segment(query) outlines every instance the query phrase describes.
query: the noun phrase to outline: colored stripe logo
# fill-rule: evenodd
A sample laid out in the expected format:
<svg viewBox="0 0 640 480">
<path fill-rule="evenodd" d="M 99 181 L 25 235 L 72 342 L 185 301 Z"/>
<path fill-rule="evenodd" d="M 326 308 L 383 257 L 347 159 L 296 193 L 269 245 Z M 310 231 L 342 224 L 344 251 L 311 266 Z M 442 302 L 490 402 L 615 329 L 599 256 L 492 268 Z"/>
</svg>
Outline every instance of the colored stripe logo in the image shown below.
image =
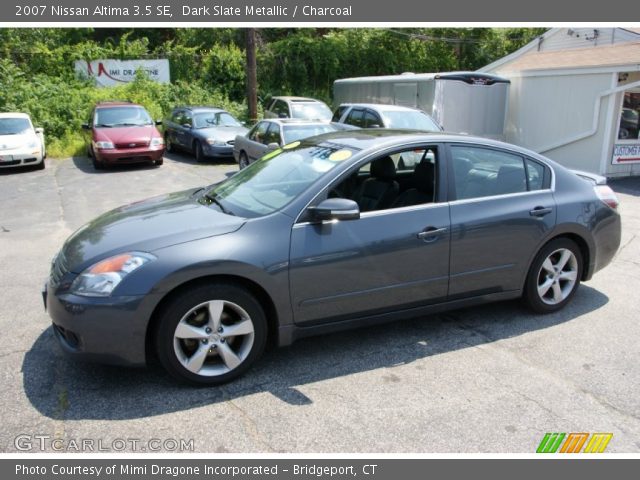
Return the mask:
<svg viewBox="0 0 640 480">
<path fill-rule="evenodd" d="M 591 434 L 582 432 L 580 433 L 573 432 L 568 434 L 564 433 L 546 433 L 543 438 L 538 447 L 535 453 L 603 453 L 611 440 L 613 433 L 595 433 Z"/>
</svg>

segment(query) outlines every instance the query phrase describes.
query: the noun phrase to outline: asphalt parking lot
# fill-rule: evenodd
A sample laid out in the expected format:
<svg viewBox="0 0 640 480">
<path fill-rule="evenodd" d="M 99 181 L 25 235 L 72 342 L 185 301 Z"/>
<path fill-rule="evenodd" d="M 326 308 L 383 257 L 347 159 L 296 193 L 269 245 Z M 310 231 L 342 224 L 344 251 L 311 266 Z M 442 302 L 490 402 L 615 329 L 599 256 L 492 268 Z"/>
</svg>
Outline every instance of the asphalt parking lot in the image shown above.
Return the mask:
<svg viewBox="0 0 640 480">
<path fill-rule="evenodd" d="M 0 452 L 17 451 L 16 437 L 23 434 L 32 439 L 33 451 L 40 452 L 40 441 L 33 436 L 44 436 L 46 447 L 73 450 L 73 445 L 89 438 L 108 448 L 119 449 L 124 439 L 127 451 L 147 451 L 150 439 L 191 441 L 195 452 L 407 452 L 534 452 L 546 432 L 613 432 L 607 452 L 640 452 L 640 178 L 612 182 L 622 202 L 623 244 L 613 263 L 580 288 L 572 304 L 557 314 L 536 317 L 514 301 L 304 340 L 290 347 L 269 352 L 248 375 L 224 387 L 194 388 L 177 384 L 158 368 L 126 369 L 73 362 L 66 358 L 55 342 L 39 293 L 52 259 L 66 237 L 90 219 L 111 208 L 157 194 L 215 182 L 238 169 L 233 163 L 196 164 L 191 157 L 171 154 L 162 167 L 125 167 L 97 173 L 86 158 L 47 160 L 47 170 L 0 170 L 0 329 L 1 421 Z"/>
</svg>

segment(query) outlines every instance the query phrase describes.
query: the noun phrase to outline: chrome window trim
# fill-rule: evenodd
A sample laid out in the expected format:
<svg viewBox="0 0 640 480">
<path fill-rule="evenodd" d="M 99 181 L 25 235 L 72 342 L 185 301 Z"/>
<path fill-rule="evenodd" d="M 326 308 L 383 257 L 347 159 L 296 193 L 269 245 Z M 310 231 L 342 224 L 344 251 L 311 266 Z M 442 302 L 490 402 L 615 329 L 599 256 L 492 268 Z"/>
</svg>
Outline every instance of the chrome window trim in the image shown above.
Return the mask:
<svg viewBox="0 0 640 480">
<path fill-rule="evenodd" d="M 465 204 L 469 203 L 473 203 L 481 201 L 515 197 L 524 196 L 546 192 L 553 193 L 554 190 L 550 188 L 546 189 L 532 190 L 531 191 L 519 192 L 479 197 L 475 197 L 466 199 L 454 200 L 447 202 L 451 205 Z"/>
</svg>

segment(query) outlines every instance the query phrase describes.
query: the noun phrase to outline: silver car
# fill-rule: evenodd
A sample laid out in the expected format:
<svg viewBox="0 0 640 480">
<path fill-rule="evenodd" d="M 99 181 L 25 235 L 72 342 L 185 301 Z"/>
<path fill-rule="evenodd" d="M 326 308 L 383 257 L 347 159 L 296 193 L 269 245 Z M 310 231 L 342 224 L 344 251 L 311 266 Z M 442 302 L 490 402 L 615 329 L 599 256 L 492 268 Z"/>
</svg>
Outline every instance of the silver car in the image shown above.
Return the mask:
<svg viewBox="0 0 640 480">
<path fill-rule="evenodd" d="M 312 98 L 288 96 L 275 96 L 269 103 L 264 113 L 264 118 L 288 118 L 314 120 L 326 121 L 330 121 L 332 114 L 330 108 L 323 102 Z"/>
<path fill-rule="evenodd" d="M 45 164 L 44 159 L 46 155 L 44 132 L 42 128 L 34 128 L 29 115 L 24 113 L 0 113 L 0 168 L 10 167 L 24 165 L 35 165 L 40 169 L 45 169 Z"/>
<path fill-rule="evenodd" d="M 341 127 L 345 126 L 363 128 L 381 128 L 408 129 L 437 132 L 442 131 L 442 127 L 431 117 L 423 111 L 412 108 L 397 105 L 375 104 L 359 104 L 343 103 L 335 111 L 331 121 Z"/>
<path fill-rule="evenodd" d="M 234 156 L 241 170 L 268 152 L 273 151 L 287 144 L 310 137 L 337 130 L 335 126 L 324 122 L 289 119 L 271 119 L 258 122 L 247 134 L 236 136 L 234 146 Z"/>
</svg>

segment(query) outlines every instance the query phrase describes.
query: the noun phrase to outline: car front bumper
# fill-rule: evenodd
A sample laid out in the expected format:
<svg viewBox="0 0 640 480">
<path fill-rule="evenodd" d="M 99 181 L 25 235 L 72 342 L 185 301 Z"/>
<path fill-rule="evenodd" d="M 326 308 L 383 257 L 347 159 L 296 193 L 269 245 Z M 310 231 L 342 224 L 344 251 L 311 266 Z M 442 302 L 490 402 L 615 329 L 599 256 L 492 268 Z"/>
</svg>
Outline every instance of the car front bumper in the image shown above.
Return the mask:
<svg viewBox="0 0 640 480">
<path fill-rule="evenodd" d="M 203 149 L 206 156 L 215 157 L 226 157 L 233 158 L 233 145 L 225 144 L 227 145 L 211 145 L 206 143 L 203 145 Z"/>
<path fill-rule="evenodd" d="M 0 151 L 0 168 L 5 168 L 23 165 L 33 165 L 41 163 L 43 159 L 42 151 L 38 148 L 33 150 L 12 150 Z"/>
<path fill-rule="evenodd" d="M 156 161 L 162 159 L 164 152 L 164 146 L 158 147 L 142 147 L 134 148 L 112 149 L 95 149 L 94 153 L 98 161 L 110 164 L 118 164 L 135 163 Z"/>
<path fill-rule="evenodd" d="M 55 293 L 55 288 L 49 283 L 44 286 L 42 294 L 45 306 L 52 320 L 55 335 L 64 351 L 77 359 L 109 364 L 131 366 L 143 366 L 146 362 L 146 336 L 148 321 L 152 314 L 156 299 L 153 294 L 137 296 L 98 298 L 77 296 L 69 293 Z"/>
</svg>

